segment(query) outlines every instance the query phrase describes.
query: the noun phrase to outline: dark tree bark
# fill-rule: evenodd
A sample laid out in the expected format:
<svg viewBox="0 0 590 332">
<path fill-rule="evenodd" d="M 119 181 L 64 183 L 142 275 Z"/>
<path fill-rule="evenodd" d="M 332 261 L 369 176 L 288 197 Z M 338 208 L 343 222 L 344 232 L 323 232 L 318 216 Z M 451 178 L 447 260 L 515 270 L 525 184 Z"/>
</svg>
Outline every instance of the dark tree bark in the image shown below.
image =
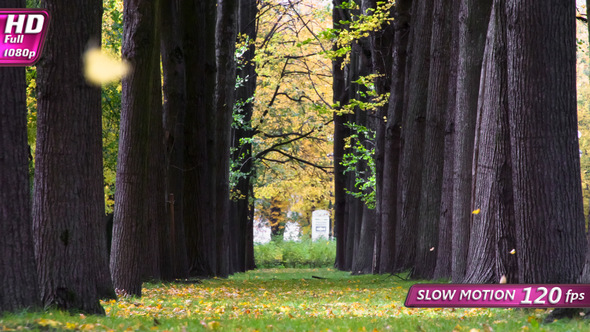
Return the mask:
<svg viewBox="0 0 590 332">
<path fill-rule="evenodd" d="M 509 282 L 516 282 L 516 257 L 509 252 L 515 247 L 514 238 L 514 222 L 510 149 L 510 137 L 508 120 L 506 31 L 505 4 L 504 0 L 495 0 L 488 29 L 481 79 L 475 142 L 473 179 L 474 191 L 474 203 L 472 209 L 479 209 L 481 213 L 472 215 L 469 253 L 465 279 L 465 283 L 497 283 L 504 274 Z"/>
<path fill-rule="evenodd" d="M 369 209 L 366 203 L 357 197 L 357 203 L 356 215 L 353 216 L 355 225 L 354 238 L 354 255 L 352 259 L 352 272 L 356 274 L 372 273 L 373 261 L 373 255 L 375 236 L 375 220 L 374 209 Z M 355 82 L 351 86 L 350 92 L 354 94 L 352 98 L 362 101 L 367 101 L 367 97 L 363 96 L 368 88 L 356 82 L 361 77 L 365 77 L 371 73 L 371 52 L 368 38 L 362 38 L 352 45 L 350 67 L 352 71 L 351 82 Z M 355 124 L 363 126 L 372 130 L 376 130 L 370 117 L 374 116 L 367 111 L 355 108 Z M 356 174 L 350 173 L 352 177 L 364 176 L 368 178 L 372 172 L 366 162 L 360 162 L 356 164 L 357 169 Z M 366 139 L 361 142 L 367 150 L 373 149 L 373 143 Z M 353 189 L 354 185 L 348 188 Z"/>
<path fill-rule="evenodd" d="M 148 240 L 145 250 L 146 257 L 145 266 L 144 279 L 162 279 L 163 268 L 169 270 L 167 266 L 171 259 L 169 248 L 169 229 L 166 216 L 166 205 L 167 197 L 166 193 L 165 162 L 165 147 L 163 125 L 162 92 L 162 86 L 159 62 L 152 69 L 153 73 L 151 79 L 153 80 L 152 85 L 150 116 L 150 132 L 148 169 L 147 206 Z M 160 32 L 156 30 L 156 47 L 157 53 L 159 56 L 160 44 Z"/>
<path fill-rule="evenodd" d="M 228 277 L 230 269 L 230 253 L 229 249 L 230 241 L 229 237 L 230 233 L 229 225 L 230 215 L 230 201 L 229 186 L 231 123 L 233 119 L 232 114 L 235 100 L 236 64 L 234 60 L 238 21 L 237 16 L 237 8 L 238 0 L 219 0 L 217 4 L 216 41 L 217 72 L 216 79 L 216 94 L 215 92 L 217 110 L 216 115 L 217 120 L 216 125 L 217 147 L 215 151 L 217 160 L 216 199 L 215 221 L 217 225 L 216 243 L 217 249 L 217 268 L 216 275 L 222 277 Z"/>
<path fill-rule="evenodd" d="M 2 103 L 0 110 L 0 150 L 3 154 L 0 158 L 0 222 L 0 253 L 0 285 L 0 312 L 11 311 L 40 306 L 39 292 L 32 234 L 31 200 L 28 167 L 30 150 L 27 141 L 27 122 L 25 69 L 16 67 L 0 68 L 0 99 Z M 4 3 L 7 8 L 25 8 L 25 0 L 11 0 Z"/>
<path fill-rule="evenodd" d="M 162 277 L 167 280 L 173 278 L 184 278 L 188 277 L 188 271 L 184 233 L 183 202 L 184 180 L 184 121 L 186 104 L 185 69 L 184 55 L 180 33 L 180 15 L 177 1 L 161 1 L 162 10 L 161 15 L 161 51 L 163 74 L 163 91 L 164 95 L 163 116 L 164 135 L 166 142 L 166 163 L 168 210 L 168 241 L 171 259 L 168 272 L 164 267 Z"/>
<path fill-rule="evenodd" d="M 158 23 L 159 1 L 129 0 L 124 2 L 124 13 L 125 19 L 122 52 L 122 56 L 131 64 L 133 71 L 122 81 L 122 102 L 120 143 L 116 184 L 112 250 L 111 255 L 111 271 L 115 288 L 127 294 L 141 296 L 141 290 L 144 259 L 151 259 L 145 255 L 149 225 L 150 184 L 149 177 L 154 175 L 150 171 L 151 134 L 154 130 L 153 126 L 161 126 L 161 121 L 154 124 L 155 101 L 162 97 L 158 94 L 154 95 L 154 84 L 158 81 L 154 77 L 155 73 L 159 73 L 159 46 Z"/>
<path fill-rule="evenodd" d="M 516 253 L 519 265 L 519 283 L 563 283 L 574 282 L 579 275 L 583 266 L 586 247 L 582 201 L 578 142 L 577 138 L 575 2 L 551 1 L 529 1 L 507 2 L 508 92 L 509 114 L 517 242 Z"/>
<path fill-rule="evenodd" d="M 35 184 L 33 203 L 33 230 L 42 301 L 45 306 L 55 306 L 62 309 L 104 314 L 98 298 L 112 292 L 106 268 L 106 243 L 103 225 L 104 211 L 104 200 L 102 166 L 101 96 L 99 88 L 88 85 L 82 75 L 82 53 L 90 43 L 99 41 L 101 36 L 102 3 L 98 1 L 59 1 L 47 0 L 41 4 L 51 13 L 52 21 L 47 37 L 43 57 L 37 66 L 38 98 L 37 138 Z"/>
<path fill-rule="evenodd" d="M 435 269 L 433 279 L 451 278 L 452 256 L 452 213 L 453 195 L 454 141 L 455 131 L 454 127 L 455 119 L 456 90 L 457 86 L 458 44 L 459 40 L 458 36 L 459 22 L 458 16 L 459 10 L 458 5 L 454 5 L 452 10 L 451 29 L 450 64 L 449 62 L 448 92 L 445 121 L 444 144 L 443 173 L 439 222 L 439 234 L 438 245 L 435 249 L 437 253 L 437 260 Z"/>
<path fill-rule="evenodd" d="M 382 235 L 381 218 L 383 207 L 382 196 L 383 198 L 383 176 L 385 140 L 385 133 L 387 117 L 388 103 L 379 107 L 376 110 L 375 124 L 376 128 L 375 151 L 374 159 L 375 159 L 376 192 L 375 223 L 375 245 L 373 263 L 373 271 L 376 272 L 380 271 Z M 375 80 L 374 84 L 376 92 L 380 95 L 390 92 L 391 86 L 392 51 L 394 32 L 393 26 L 384 22 L 379 30 L 371 32 L 370 39 L 372 68 L 372 72 L 379 75 Z M 373 0 L 366 0 L 366 8 L 377 8 L 377 1 Z M 393 9 L 387 17 L 392 18 Z"/>
<path fill-rule="evenodd" d="M 216 1 L 208 0 L 196 2 L 184 0 L 181 4 L 182 37 L 184 46 L 186 71 L 185 75 L 187 99 L 185 119 L 185 151 L 184 166 L 185 174 L 183 210 L 184 217 L 185 235 L 190 274 L 196 276 L 214 276 L 217 270 L 216 247 L 215 243 L 216 227 L 214 220 L 216 193 L 214 167 L 216 161 L 214 153 L 215 143 L 215 86 L 216 68 L 215 45 Z"/>
<path fill-rule="evenodd" d="M 384 142 L 383 172 L 381 195 L 381 236 L 380 273 L 394 273 L 395 267 L 396 226 L 398 218 L 398 174 L 401 145 L 401 127 L 403 115 L 403 101 L 405 81 L 405 74 L 409 28 L 411 0 L 396 1 L 394 12 L 395 18 L 393 23 L 394 29 L 394 43 L 392 53 L 392 77 L 390 97 L 388 105 Z"/>
<path fill-rule="evenodd" d="M 347 127 L 344 125 L 346 116 L 335 111 L 333 118 L 334 120 L 334 143 L 333 147 L 334 169 L 334 232 L 337 241 L 336 258 L 335 267 L 341 270 L 347 270 L 346 258 L 347 232 L 347 227 L 345 210 L 346 202 L 346 176 L 344 173 L 345 169 L 342 165 L 345 147 L 344 141 L 347 136 Z M 345 76 L 345 71 L 342 67 L 343 61 L 342 57 L 334 59 L 332 63 L 333 86 L 332 84 L 333 100 L 334 104 L 344 105 L 348 103 L 348 95 Z M 344 10 L 338 7 L 343 3 L 339 0 L 334 0 L 332 15 L 334 29 L 339 29 L 346 28 L 339 23 L 346 20 L 347 16 Z M 333 50 L 337 50 L 337 45 L 333 45 Z"/>
<path fill-rule="evenodd" d="M 235 196 L 233 202 L 234 215 L 232 219 L 234 223 L 232 231 L 235 237 L 236 272 L 242 272 L 255 268 L 253 254 L 253 221 L 252 216 L 254 207 L 249 201 L 253 201 L 253 182 L 255 176 L 252 161 L 252 143 L 242 143 L 253 137 L 254 133 L 251 127 L 251 122 L 253 110 L 253 102 L 248 100 L 253 97 L 256 87 L 256 75 L 254 59 L 255 54 L 256 22 L 258 11 L 256 0 L 240 0 L 239 9 L 239 33 L 248 37 L 250 43 L 247 50 L 242 57 L 242 66 L 238 70 L 238 76 L 246 81 L 236 89 L 236 101 L 245 103 L 240 111 L 246 126 L 234 130 L 232 146 L 236 149 L 233 157 L 239 167 L 233 171 L 241 172 L 248 175 L 239 178 L 235 190 Z"/>
<path fill-rule="evenodd" d="M 432 22 L 433 20 L 430 54 L 430 67 L 424 138 L 424 152 L 422 158 L 423 169 L 417 235 L 416 257 L 411 277 L 421 279 L 433 279 L 437 256 L 439 229 L 440 207 L 441 201 L 444 158 L 444 137 L 446 112 L 448 108 L 448 97 L 450 56 L 452 11 L 456 4 L 451 1 L 441 2 L 434 4 Z"/>
<path fill-rule="evenodd" d="M 452 258 L 452 281 L 459 282 L 464 278 L 469 242 L 471 203 L 473 150 L 480 75 L 488 23 L 491 10 L 492 0 L 462 0 L 459 15 L 459 60 L 457 72 L 457 80 L 455 122 L 454 172 L 452 222 L 453 227 L 452 244 L 453 251 Z"/>
<path fill-rule="evenodd" d="M 396 267 L 401 270 L 413 267 L 416 257 L 417 240 L 417 234 L 416 230 L 419 225 L 419 212 L 420 192 L 422 176 L 422 160 L 424 148 L 425 121 L 428 96 L 431 36 L 433 1 L 414 1 L 412 11 L 414 24 L 411 25 L 411 36 L 412 40 L 409 45 L 410 59 L 406 93 L 407 99 L 407 108 L 403 118 L 402 134 L 403 146 L 400 167 L 400 194 L 399 199 L 401 211 L 397 230 Z"/>
</svg>

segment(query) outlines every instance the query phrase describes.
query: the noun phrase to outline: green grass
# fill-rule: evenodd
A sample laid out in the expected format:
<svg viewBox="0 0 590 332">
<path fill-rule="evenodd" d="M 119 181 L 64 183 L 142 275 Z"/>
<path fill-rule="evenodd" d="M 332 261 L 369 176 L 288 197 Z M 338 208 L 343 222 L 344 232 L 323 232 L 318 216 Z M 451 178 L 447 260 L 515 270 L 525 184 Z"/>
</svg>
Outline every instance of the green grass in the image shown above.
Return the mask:
<svg viewBox="0 0 590 332">
<path fill-rule="evenodd" d="M 539 324 L 547 314 L 547 310 L 486 309 L 472 308 L 467 309 L 407 308 L 403 306 L 408 287 L 414 283 L 391 276 L 354 276 L 331 269 L 281 269 L 258 270 L 234 275 L 228 279 L 210 279 L 198 284 L 145 284 L 143 298 L 126 298 L 104 303 L 107 317 L 75 315 L 54 311 L 42 313 L 23 313 L 0 316 L 0 330 L 115 330 L 164 330 L 183 331 L 206 330 L 243 331 L 266 330 L 285 331 L 454 331 L 577 331 L 590 330 L 590 323 L 580 318 L 555 322 L 549 325 Z"/>
<path fill-rule="evenodd" d="M 283 241 L 278 238 L 266 244 L 255 245 L 254 252 L 256 265 L 260 268 L 279 268 L 283 267 L 292 268 L 313 268 L 328 267 L 332 266 L 335 260 L 336 250 L 336 241 L 331 241 L 321 240 L 313 242 L 308 238 L 299 242 L 287 241 Z"/>
</svg>

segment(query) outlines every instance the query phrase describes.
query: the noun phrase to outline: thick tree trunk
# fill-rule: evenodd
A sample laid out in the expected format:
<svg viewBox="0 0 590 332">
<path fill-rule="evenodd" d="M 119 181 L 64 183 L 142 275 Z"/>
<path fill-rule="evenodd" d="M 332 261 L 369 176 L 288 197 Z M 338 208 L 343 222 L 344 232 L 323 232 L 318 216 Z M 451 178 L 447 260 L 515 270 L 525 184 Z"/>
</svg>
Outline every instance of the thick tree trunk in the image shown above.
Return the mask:
<svg viewBox="0 0 590 332">
<path fill-rule="evenodd" d="M 216 134 L 217 138 L 217 146 L 215 152 L 217 160 L 216 197 L 215 223 L 217 223 L 216 245 L 217 249 L 217 268 L 216 275 L 223 277 L 228 277 L 230 269 L 230 212 L 230 201 L 229 186 L 231 126 L 233 110 L 235 101 L 236 65 L 234 58 L 238 23 L 237 14 L 237 8 L 238 0 L 220 0 L 217 5 L 216 40 L 217 73 L 216 78 L 216 102 L 217 110 L 216 114 L 217 122 Z"/>
<path fill-rule="evenodd" d="M 413 2 L 413 22 L 411 35 L 412 41 L 409 46 L 410 58 L 407 86 L 407 109 L 403 119 L 402 134 L 403 143 L 400 170 L 400 194 L 399 198 L 401 211 L 397 231 L 396 266 L 401 270 L 413 267 L 416 259 L 416 249 L 419 244 L 416 230 L 419 226 L 419 212 L 420 192 L 422 177 L 422 162 L 424 147 L 424 141 L 426 110 L 428 98 L 428 91 L 433 1 L 422 0 Z"/>
<path fill-rule="evenodd" d="M 482 71 L 476 132 L 474 159 L 474 204 L 472 208 L 480 210 L 479 214 L 472 214 L 469 253 L 465 279 L 465 283 L 497 283 L 502 275 L 506 275 L 508 282 L 516 282 L 515 257 L 509 253 L 514 247 L 514 234 L 510 234 L 510 230 L 514 228 L 514 223 L 510 151 L 510 137 L 508 120 L 506 31 L 505 4 L 504 0 L 495 0 L 489 24 Z"/>
<path fill-rule="evenodd" d="M 25 69 L 16 67 L 0 68 L 0 99 L 2 103 L 0 110 L 0 150 L 2 154 L 0 161 L 0 225 L 0 253 L 0 285 L 0 312 L 11 311 L 40 306 L 39 292 L 33 244 L 30 189 L 28 164 L 30 151 L 27 142 L 27 122 Z M 3 4 L 7 7 L 14 8 L 25 8 L 25 0 L 11 0 Z"/>
<path fill-rule="evenodd" d="M 164 135 L 166 142 L 166 169 L 167 181 L 166 196 L 168 200 L 167 208 L 169 238 L 168 243 L 171 260 L 169 264 L 170 272 L 164 268 L 162 277 L 166 280 L 176 278 L 184 278 L 188 277 L 188 271 L 184 233 L 183 202 L 184 180 L 184 122 L 186 103 L 185 70 L 184 53 L 180 33 L 180 15 L 177 1 L 162 1 L 161 26 L 161 51 L 163 74 L 163 91 L 164 95 L 163 116 Z"/>
<path fill-rule="evenodd" d="M 140 296 L 144 266 L 144 259 L 149 259 L 145 252 L 148 240 L 149 218 L 148 214 L 150 201 L 151 189 L 149 176 L 154 176 L 150 170 L 151 135 L 155 130 L 153 126 L 161 126 L 161 122 L 153 124 L 154 98 L 160 99 L 160 95 L 154 95 L 155 73 L 159 71 L 159 37 L 157 28 L 158 24 L 158 1 L 130 0 L 124 3 L 124 12 L 125 20 L 122 51 L 122 55 L 131 65 L 134 70 L 122 81 L 122 101 L 120 142 L 116 185 L 112 251 L 111 256 L 111 271 L 115 288 L 127 294 Z"/>
<path fill-rule="evenodd" d="M 519 265 L 519 283 L 573 283 L 580 274 L 584 261 L 586 246 L 584 227 L 577 128 L 576 89 L 575 2 L 552 1 L 534 1 L 507 2 L 508 85 L 509 113 L 517 242 L 516 253 Z"/>
<path fill-rule="evenodd" d="M 433 279 L 437 256 L 439 229 L 440 207 L 441 201 L 444 158 L 444 130 L 448 98 L 450 55 L 452 11 L 454 6 L 452 1 L 441 2 L 434 4 L 432 22 L 433 20 L 430 56 L 430 68 L 424 140 L 424 152 L 422 158 L 423 169 L 422 174 L 418 224 L 418 236 L 416 250 L 416 257 L 411 277 L 421 279 Z"/>
<path fill-rule="evenodd" d="M 454 164 L 455 110 L 456 99 L 458 55 L 458 46 L 459 40 L 458 36 L 459 22 L 458 16 L 459 12 L 459 6 L 455 5 L 452 10 L 451 27 L 450 56 L 447 98 L 447 103 L 445 112 L 444 137 L 444 155 L 439 222 L 439 226 L 438 245 L 435 249 L 437 253 L 437 260 L 433 279 L 451 278 L 452 256 L 452 217 Z"/>
<path fill-rule="evenodd" d="M 457 72 L 457 89 L 456 94 L 454 168 L 452 223 L 453 227 L 452 244 L 453 251 L 452 258 L 452 278 L 453 282 L 459 282 L 464 278 L 469 240 L 471 210 L 472 170 L 474 139 L 480 75 L 488 23 L 491 10 L 492 0 L 462 0 L 459 15 L 459 62 Z"/>
<path fill-rule="evenodd" d="M 100 41 L 102 5 L 100 1 L 47 1 L 43 3 L 51 14 L 52 24 L 48 32 L 43 58 L 37 66 L 38 100 L 37 136 L 35 186 L 33 201 L 33 230 L 42 301 L 45 306 L 55 306 L 63 309 L 104 314 L 99 302 L 99 297 L 112 293 L 103 253 L 107 253 L 103 225 L 104 217 L 104 201 L 102 163 L 101 98 L 99 88 L 89 86 L 82 75 L 82 54 L 89 42 Z"/>
<path fill-rule="evenodd" d="M 215 237 L 216 233 L 216 225 L 213 221 L 215 209 L 215 175 L 213 171 L 215 135 L 215 79 L 216 75 L 215 34 L 216 2 L 211 0 L 195 2 L 183 0 L 181 6 L 182 35 L 185 54 L 187 102 L 185 120 L 185 174 L 183 210 L 187 253 L 189 262 L 190 274 L 198 276 L 214 276 L 217 270 Z"/>
<path fill-rule="evenodd" d="M 409 28 L 411 0 L 396 1 L 394 12 L 395 17 L 394 24 L 394 41 L 392 53 L 392 77 L 390 99 L 388 105 L 384 144 L 383 171 L 381 195 L 381 236 L 380 273 L 393 273 L 395 268 L 396 226 L 398 218 L 398 175 L 401 146 L 401 126 L 403 115 L 403 100 L 406 75 L 405 74 Z"/>
</svg>

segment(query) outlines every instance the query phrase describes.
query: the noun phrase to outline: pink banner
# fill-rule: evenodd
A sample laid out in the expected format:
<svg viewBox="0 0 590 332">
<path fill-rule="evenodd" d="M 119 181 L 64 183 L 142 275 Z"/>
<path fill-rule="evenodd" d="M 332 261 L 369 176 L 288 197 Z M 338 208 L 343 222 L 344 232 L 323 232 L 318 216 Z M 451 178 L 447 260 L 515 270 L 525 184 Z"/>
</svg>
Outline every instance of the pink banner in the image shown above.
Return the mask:
<svg viewBox="0 0 590 332">
<path fill-rule="evenodd" d="M 415 284 L 409 289 L 405 304 L 408 307 L 528 307 L 532 308 L 571 307 L 579 308 L 590 307 L 590 284 Z"/>
<path fill-rule="evenodd" d="M 50 18 L 49 14 L 46 10 L 24 9 L 0 9 L 0 66 L 29 66 L 34 64 L 39 58 L 41 54 L 45 37 L 47 33 Z"/>
</svg>

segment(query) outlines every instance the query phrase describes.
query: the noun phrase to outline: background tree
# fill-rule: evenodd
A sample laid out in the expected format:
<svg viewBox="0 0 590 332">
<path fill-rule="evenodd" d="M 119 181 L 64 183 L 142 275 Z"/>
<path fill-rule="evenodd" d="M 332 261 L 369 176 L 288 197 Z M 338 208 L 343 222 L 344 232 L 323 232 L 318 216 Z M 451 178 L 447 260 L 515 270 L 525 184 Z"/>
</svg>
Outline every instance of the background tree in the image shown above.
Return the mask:
<svg viewBox="0 0 590 332">
<path fill-rule="evenodd" d="M 102 254 L 106 252 L 103 227 L 104 199 L 102 180 L 101 115 L 100 88 L 88 85 L 82 75 L 82 54 L 89 44 L 100 42 L 102 5 L 100 1 L 75 2 L 46 0 L 40 4 L 52 14 L 52 26 L 49 30 L 43 56 L 38 66 L 38 106 L 35 181 L 33 200 L 33 230 L 42 301 L 44 305 L 92 313 L 105 313 L 97 300 L 113 291 L 107 279 L 106 264 Z"/>
</svg>

